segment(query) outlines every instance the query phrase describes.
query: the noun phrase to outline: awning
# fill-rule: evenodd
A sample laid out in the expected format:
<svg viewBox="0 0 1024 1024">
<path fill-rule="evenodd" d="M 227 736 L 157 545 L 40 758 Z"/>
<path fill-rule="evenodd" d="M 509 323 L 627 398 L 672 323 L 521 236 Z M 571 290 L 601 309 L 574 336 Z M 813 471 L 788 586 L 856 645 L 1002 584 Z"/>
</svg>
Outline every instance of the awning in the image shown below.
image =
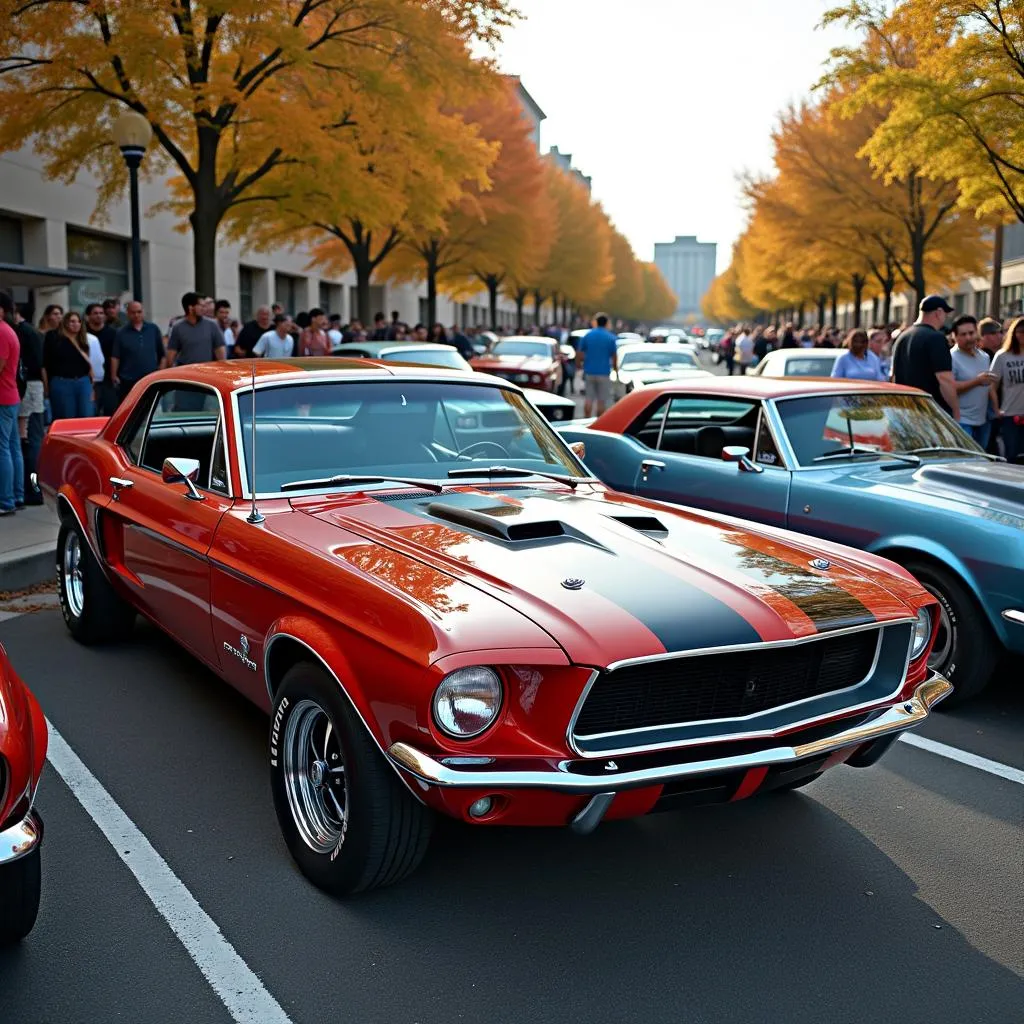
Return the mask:
<svg viewBox="0 0 1024 1024">
<path fill-rule="evenodd" d="M 93 280 L 96 275 L 85 272 L 65 268 L 33 267 L 10 263 L 0 263 L 0 286 L 13 287 L 20 286 L 30 288 L 62 287 L 76 280 Z"/>
</svg>

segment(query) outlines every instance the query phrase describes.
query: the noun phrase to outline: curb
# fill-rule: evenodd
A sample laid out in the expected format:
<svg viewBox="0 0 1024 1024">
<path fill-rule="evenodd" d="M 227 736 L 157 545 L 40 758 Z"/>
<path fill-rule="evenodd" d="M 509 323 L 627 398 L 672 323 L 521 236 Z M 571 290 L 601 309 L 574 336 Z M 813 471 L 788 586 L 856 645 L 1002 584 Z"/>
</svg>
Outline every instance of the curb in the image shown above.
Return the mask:
<svg viewBox="0 0 1024 1024">
<path fill-rule="evenodd" d="M 20 548 L 14 553 L 0 557 L 0 591 L 16 591 L 55 579 L 55 561 L 54 544 L 48 542 Z"/>
</svg>

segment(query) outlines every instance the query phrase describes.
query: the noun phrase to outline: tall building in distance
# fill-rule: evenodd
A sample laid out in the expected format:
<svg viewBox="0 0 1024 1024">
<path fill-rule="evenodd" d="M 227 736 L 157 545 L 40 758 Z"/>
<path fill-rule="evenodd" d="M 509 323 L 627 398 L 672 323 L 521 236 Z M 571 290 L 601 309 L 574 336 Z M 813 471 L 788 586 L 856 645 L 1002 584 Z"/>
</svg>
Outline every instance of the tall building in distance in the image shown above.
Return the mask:
<svg viewBox="0 0 1024 1024">
<path fill-rule="evenodd" d="M 681 318 L 700 313 L 702 299 L 715 277 L 717 243 L 698 242 L 696 236 L 677 236 L 673 242 L 655 244 L 654 261 L 677 298 L 676 318 Z"/>
</svg>

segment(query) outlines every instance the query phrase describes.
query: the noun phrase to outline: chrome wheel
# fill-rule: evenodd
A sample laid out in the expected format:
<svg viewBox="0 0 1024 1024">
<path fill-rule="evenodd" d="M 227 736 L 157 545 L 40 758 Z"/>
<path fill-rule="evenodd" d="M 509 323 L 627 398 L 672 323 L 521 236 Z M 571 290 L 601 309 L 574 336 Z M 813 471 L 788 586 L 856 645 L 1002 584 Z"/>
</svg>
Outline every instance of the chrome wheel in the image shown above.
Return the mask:
<svg viewBox="0 0 1024 1024">
<path fill-rule="evenodd" d="M 928 660 L 929 667 L 933 670 L 941 670 L 948 662 L 951 657 L 954 644 L 955 632 L 955 627 L 951 619 L 943 595 L 930 586 L 924 586 L 938 601 L 939 615 L 939 623 L 934 646 Z"/>
<path fill-rule="evenodd" d="M 62 564 L 66 598 L 69 609 L 76 618 L 81 617 L 84 607 L 84 587 L 82 565 L 82 552 L 78 534 L 72 530 L 67 536 L 64 546 Z"/>
<path fill-rule="evenodd" d="M 325 710 L 315 701 L 304 699 L 297 704 L 286 722 L 282 753 L 285 792 L 294 822 L 305 844 L 318 853 L 334 852 L 344 840 L 348 819 L 348 790 L 343 751 L 338 734 Z"/>
</svg>

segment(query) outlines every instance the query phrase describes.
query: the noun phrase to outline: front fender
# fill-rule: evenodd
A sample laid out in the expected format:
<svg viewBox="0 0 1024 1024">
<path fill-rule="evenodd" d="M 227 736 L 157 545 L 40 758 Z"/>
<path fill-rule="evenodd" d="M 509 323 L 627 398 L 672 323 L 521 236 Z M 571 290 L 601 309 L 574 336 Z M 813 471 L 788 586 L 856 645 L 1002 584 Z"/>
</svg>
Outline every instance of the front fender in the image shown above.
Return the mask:
<svg viewBox="0 0 1024 1024">
<path fill-rule="evenodd" d="M 642 459 L 651 454 L 651 450 L 630 436 L 583 428 L 573 428 L 569 426 L 558 430 L 567 443 L 584 442 L 586 450 L 584 462 L 593 475 L 612 488 L 629 493 L 635 493 L 638 469 Z"/>
</svg>

